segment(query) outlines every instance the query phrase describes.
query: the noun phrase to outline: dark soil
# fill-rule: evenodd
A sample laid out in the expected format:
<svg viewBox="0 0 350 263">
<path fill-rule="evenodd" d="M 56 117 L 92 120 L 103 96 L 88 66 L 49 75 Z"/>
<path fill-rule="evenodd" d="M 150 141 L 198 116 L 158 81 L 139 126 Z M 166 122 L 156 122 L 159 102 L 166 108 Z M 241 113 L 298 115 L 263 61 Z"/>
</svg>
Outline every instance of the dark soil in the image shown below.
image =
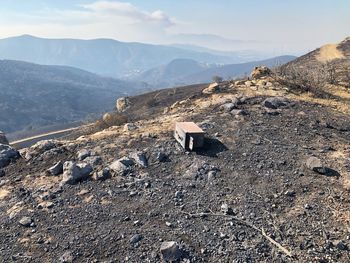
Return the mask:
<svg viewBox="0 0 350 263">
<path fill-rule="evenodd" d="M 349 167 L 342 160 L 333 157 L 336 152 L 343 152 L 350 159 L 350 130 L 346 128 L 350 122 L 350 117 L 316 105 L 298 101 L 291 107 L 281 110 L 279 114 L 268 114 L 261 104 L 263 97 L 256 97 L 239 106 L 250 114 L 239 119 L 210 107 L 204 114 L 188 117 L 198 123 L 202 123 L 207 132 L 206 147 L 196 152 L 186 152 L 180 148 L 169 131 L 154 138 L 142 138 L 130 141 L 126 138 L 111 137 L 97 142 L 80 143 L 47 160 L 32 160 L 29 165 L 24 159 L 6 167 L 3 187 L 12 187 L 10 195 L 0 202 L 0 262 L 64 262 L 63 256 L 70 262 L 161 262 L 159 250 L 162 241 L 177 241 L 183 249 L 183 262 L 350 262 L 349 242 L 349 191 L 344 188 L 344 180 L 349 174 Z M 100 148 L 100 154 L 106 167 L 112 161 L 138 149 L 146 152 L 150 163 L 149 167 L 143 169 L 135 167 L 126 177 L 117 177 L 104 181 L 86 181 L 60 189 L 57 185 L 47 188 L 28 184 L 28 180 L 43 177 L 43 172 L 57 161 L 76 160 L 76 150 L 84 148 L 95 149 Z M 132 99 L 133 105 L 142 105 L 134 113 L 139 119 L 160 113 L 171 101 L 164 102 L 153 94 L 146 97 L 139 96 Z M 322 175 L 304 168 L 305 161 L 311 155 L 321 159 L 327 167 L 336 171 L 335 176 Z M 174 96 L 174 101 L 200 95 L 201 86 L 194 86 L 192 95 L 181 89 L 172 95 L 172 90 L 168 90 L 165 97 Z M 272 239 L 292 253 L 292 257 L 288 256 L 261 234 L 261 229 Z M 22 202 L 23 209 L 11 219 L 7 211 L 18 202 Z M 31 227 L 24 227 L 18 223 L 23 216 L 30 216 L 34 223 Z M 168 154 L 168 161 L 159 163 L 154 159 L 158 151 Z M 44 200 L 52 202 L 52 208 L 39 209 L 38 204 Z M 221 207 L 225 202 L 231 210 L 229 216 L 222 214 Z M 143 236 L 139 242 L 131 243 L 130 239 L 136 234 Z M 81 190 L 88 190 L 84 195 Z"/>
</svg>

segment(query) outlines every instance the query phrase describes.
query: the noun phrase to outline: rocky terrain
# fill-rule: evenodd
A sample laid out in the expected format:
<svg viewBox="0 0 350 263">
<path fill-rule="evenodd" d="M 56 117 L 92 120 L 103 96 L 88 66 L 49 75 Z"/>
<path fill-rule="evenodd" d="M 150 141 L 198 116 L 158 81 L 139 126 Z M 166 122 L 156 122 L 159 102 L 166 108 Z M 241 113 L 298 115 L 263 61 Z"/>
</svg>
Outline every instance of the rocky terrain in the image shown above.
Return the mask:
<svg viewBox="0 0 350 263">
<path fill-rule="evenodd" d="M 63 141 L 44 141 L 18 152 L 5 144 L 0 147 L 0 236 L 0 262 L 350 262 L 350 256 L 350 118 L 349 89 L 342 89 L 343 98 L 320 99 L 313 94 L 297 92 L 279 83 L 268 68 L 259 68 L 254 71 L 251 79 L 211 84 L 209 87 L 200 85 L 159 91 L 119 101 L 118 106 L 129 119 L 128 123 L 89 133 Z M 205 148 L 187 153 L 172 136 L 175 121 L 195 121 L 206 133 Z"/>
</svg>

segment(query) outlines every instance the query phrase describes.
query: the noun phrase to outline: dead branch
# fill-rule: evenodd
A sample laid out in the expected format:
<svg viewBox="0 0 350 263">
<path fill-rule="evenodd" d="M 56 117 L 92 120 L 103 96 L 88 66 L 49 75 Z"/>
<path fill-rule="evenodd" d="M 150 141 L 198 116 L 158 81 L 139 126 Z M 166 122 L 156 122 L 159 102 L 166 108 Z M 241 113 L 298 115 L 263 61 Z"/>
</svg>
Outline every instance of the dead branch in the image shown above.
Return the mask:
<svg viewBox="0 0 350 263">
<path fill-rule="evenodd" d="M 221 214 L 213 213 L 203 213 L 205 212 L 192 214 L 190 213 L 181 211 L 182 213 L 187 215 L 191 217 L 200 217 L 209 216 L 226 217 L 234 220 L 257 231 L 258 232 L 268 241 L 289 257 L 292 257 L 292 252 L 287 249 L 273 239 L 269 236 L 268 236 L 263 228 L 261 229 L 253 224 L 250 223 L 230 215 Z"/>
</svg>

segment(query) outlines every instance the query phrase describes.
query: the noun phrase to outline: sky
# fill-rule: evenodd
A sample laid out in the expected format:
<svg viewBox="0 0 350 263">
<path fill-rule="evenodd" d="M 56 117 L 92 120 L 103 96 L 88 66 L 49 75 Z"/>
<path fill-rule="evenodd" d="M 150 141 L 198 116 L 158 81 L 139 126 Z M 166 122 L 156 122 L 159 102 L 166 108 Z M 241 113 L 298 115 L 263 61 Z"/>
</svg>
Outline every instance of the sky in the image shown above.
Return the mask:
<svg viewBox="0 0 350 263">
<path fill-rule="evenodd" d="M 267 49 L 272 50 L 276 53 L 296 54 L 311 50 L 324 44 L 338 42 L 350 35 L 350 0 L 196 0 L 129 0 L 125 1 L 101 0 L 1 0 L 0 11 L 0 38 L 28 34 L 41 37 L 56 38 L 77 38 L 81 39 L 110 38 L 122 41 L 161 44 L 181 43 L 205 46 L 209 48 L 225 50 L 252 49 Z"/>
</svg>

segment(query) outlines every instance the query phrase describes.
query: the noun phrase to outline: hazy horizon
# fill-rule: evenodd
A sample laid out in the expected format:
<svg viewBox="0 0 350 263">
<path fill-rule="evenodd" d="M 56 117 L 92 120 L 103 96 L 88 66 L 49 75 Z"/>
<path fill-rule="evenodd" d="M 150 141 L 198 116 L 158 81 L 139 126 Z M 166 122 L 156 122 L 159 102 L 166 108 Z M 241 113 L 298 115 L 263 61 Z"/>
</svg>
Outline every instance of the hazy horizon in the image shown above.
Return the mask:
<svg viewBox="0 0 350 263">
<path fill-rule="evenodd" d="M 138 0 L 120 1 L 105 1 L 87 0 L 54 2 L 46 0 L 29 0 L 25 2 L 17 0 L 3 0 L 0 9 L 0 38 L 22 35 L 30 35 L 46 38 L 63 38 L 86 39 L 107 38 L 125 42 L 138 42 L 156 44 L 187 44 L 201 46 L 213 49 L 230 51 L 241 50 L 262 50 L 270 52 L 274 55 L 293 54 L 299 55 L 327 43 L 338 42 L 350 35 L 350 31 L 347 26 L 350 22 L 350 18 L 347 13 L 350 8 L 350 3 L 343 1 L 318 1 L 312 0 L 307 2 L 295 1 L 277 1 L 269 0 L 264 2 L 255 0 L 245 1 L 234 1 L 222 0 L 213 2 L 208 0 L 200 1 L 179 1 L 175 3 L 168 0 L 142 1 Z"/>
</svg>

